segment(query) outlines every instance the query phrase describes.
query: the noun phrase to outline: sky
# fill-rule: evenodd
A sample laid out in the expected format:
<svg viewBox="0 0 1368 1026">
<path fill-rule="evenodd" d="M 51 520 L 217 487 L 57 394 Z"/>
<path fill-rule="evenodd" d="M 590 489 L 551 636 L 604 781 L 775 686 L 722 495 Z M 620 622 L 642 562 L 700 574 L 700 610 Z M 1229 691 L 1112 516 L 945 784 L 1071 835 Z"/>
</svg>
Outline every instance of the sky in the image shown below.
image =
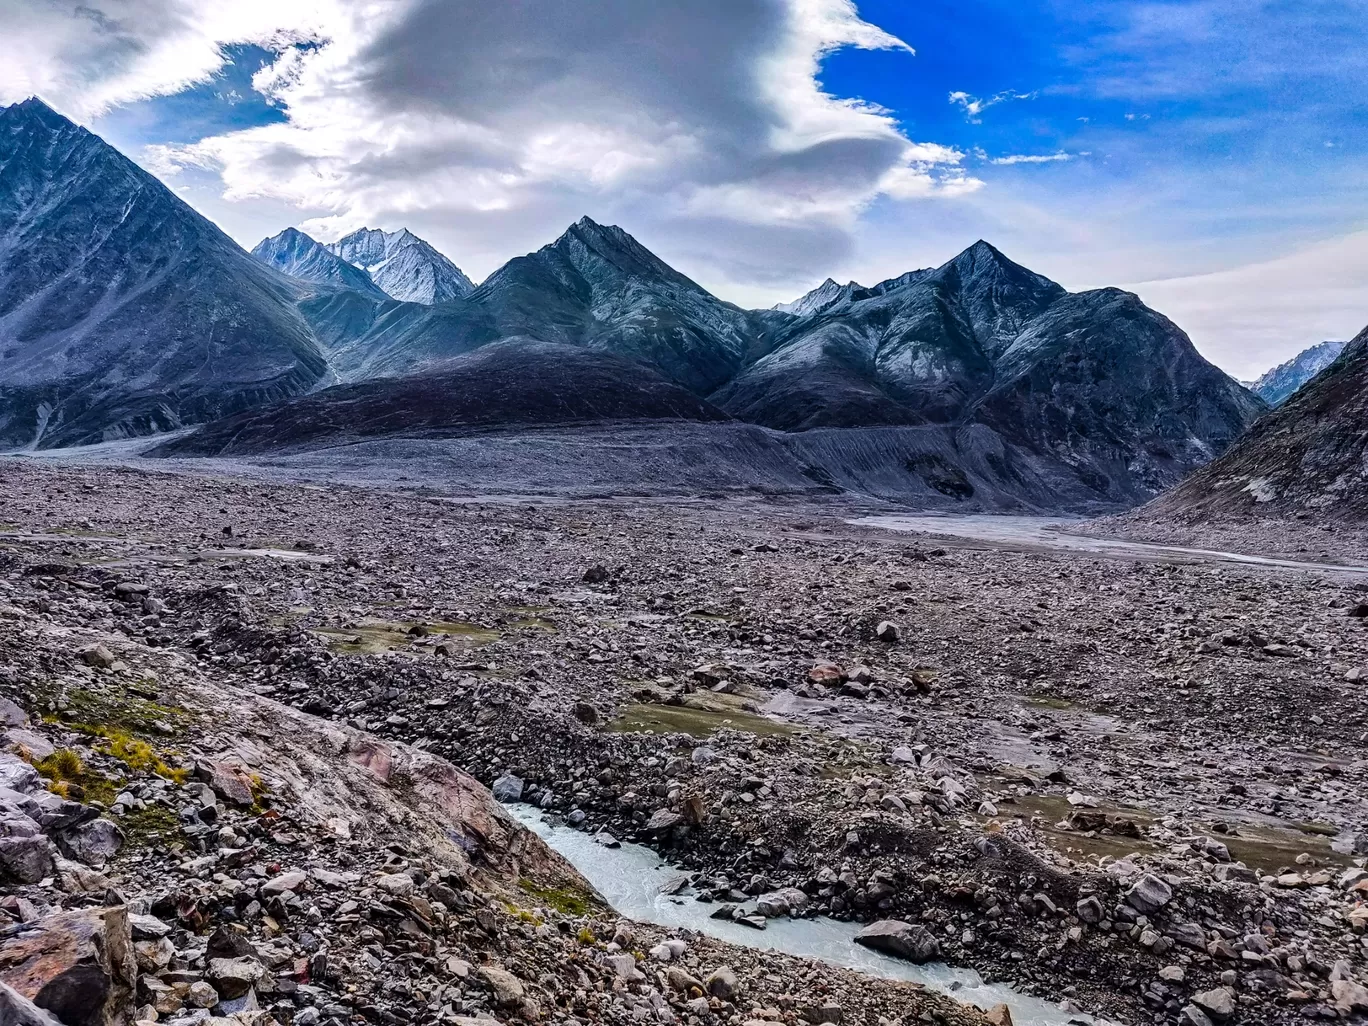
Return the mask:
<svg viewBox="0 0 1368 1026">
<path fill-rule="evenodd" d="M 547 244 L 582 214 L 619 226 L 719 296 L 747 307 L 791 300 L 828 277 L 870 283 L 944 261 L 980 238 L 1071 289 L 1129 287 L 1184 328 L 1207 358 L 1245 380 L 1320 340 L 1354 336 L 1368 319 L 1368 0 L 651 0 L 234 0 L 0 0 L 0 104 L 36 95 L 118 146 L 247 246 L 292 224 L 327 242 L 362 226 L 410 229 L 439 247 L 477 281 L 511 257 Z"/>
</svg>

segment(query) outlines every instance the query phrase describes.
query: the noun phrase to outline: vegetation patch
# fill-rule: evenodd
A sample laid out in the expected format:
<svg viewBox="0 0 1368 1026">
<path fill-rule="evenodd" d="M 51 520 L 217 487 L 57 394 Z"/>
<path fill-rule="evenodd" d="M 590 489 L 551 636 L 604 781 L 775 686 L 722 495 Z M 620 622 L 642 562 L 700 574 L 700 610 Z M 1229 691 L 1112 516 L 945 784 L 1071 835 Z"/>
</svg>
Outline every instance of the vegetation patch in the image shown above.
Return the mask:
<svg viewBox="0 0 1368 1026">
<path fill-rule="evenodd" d="M 97 801 L 107 806 L 112 805 L 117 794 L 117 785 L 123 783 L 113 781 L 88 768 L 77 754 L 69 749 L 58 749 L 49 756 L 35 764 L 35 768 L 48 782 L 48 789 L 54 793 L 69 800 L 85 802 Z"/>
<path fill-rule="evenodd" d="M 572 889 L 542 887 L 527 878 L 519 879 L 519 887 L 544 905 L 568 916 L 581 917 L 589 915 L 595 908 L 595 903 L 582 893 Z"/>
</svg>

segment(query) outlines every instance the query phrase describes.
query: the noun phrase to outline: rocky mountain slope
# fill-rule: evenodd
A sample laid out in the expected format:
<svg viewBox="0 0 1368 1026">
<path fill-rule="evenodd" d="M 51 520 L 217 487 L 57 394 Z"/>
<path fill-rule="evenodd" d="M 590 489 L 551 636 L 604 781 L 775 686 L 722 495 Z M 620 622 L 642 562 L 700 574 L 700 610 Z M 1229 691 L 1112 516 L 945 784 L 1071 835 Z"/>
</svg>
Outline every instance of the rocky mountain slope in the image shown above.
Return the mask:
<svg viewBox="0 0 1368 1026">
<path fill-rule="evenodd" d="M 326 374 L 326 363 L 311 330 L 296 308 L 290 282 L 262 265 L 150 175 L 95 136 L 33 99 L 0 110 L 0 448 L 73 445 L 170 429 L 304 392 Z"/>
<path fill-rule="evenodd" d="M 465 367 L 509 367 L 508 349 L 523 347 L 528 374 L 498 376 L 490 401 L 457 399 L 449 424 L 516 425 L 552 423 L 556 411 L 635 410 L 653 420 L 665 409 L 708 422 L 718 414 L 779 431 L 927 429 L 922 442 L 833 447 L 832 452 L 872 448 L 884 454 L 866 478 L 919 480 L 944 497 L 1015 495 L 1032 505 L 1053 491 L 1072 503 L 1128 503 L 1147 498 L 1220 451 L 1263 409 L 1260 401 L 1201 359 L 1177 327 L 1127 294 L 1108 289 L 1074 296 L 980 241 L 940 268 L 913 271 L 871 287 L 829 282 L 784 310 L 746 311 L 717 299 L 620 229 L 582 219 L 546 248 L 508 262 L 478 288 L 412 234 L 361 230 L 329 248 L 292 228 L 256 246 L 256 262 L 112 149 L 40 105 L 11 108 L 5 197 L 10 206 L 6 370 L 0 401 L 8 445 L 54 445 L 156 431 L 289 398 L 315 385 L 439 373 L 441 364 L 497 343 L 502 354 Z M 280 414 L 281 444 L 298 445 L 296 414 L 309 410 L 308 438 L 323 441 L 328 427 L 366 437 L 391 435 L 400 422 L 382 396 L 436 399 L 432 383 L 376 387 L 359 407 L 348 392 Z M 92 210 L 106 233 L 96 247 L 80 237 Z M 812 471 L 834 482 L 852 468 L 823 464 Z M 276 411 L 252 419 L 258 447 Z M 66 138 L 77 140 L 85 163 L 62 158 Z M 589 362 L 549 347 L 572 347 L 610 359 Z M 603 376 L 611 367 L 624 399 L 614 404 Z M 664 382 L 693 394 L 659 403 Z M 386 293 L 365 268 L 388 281 L 405 303 Z M 50 395 L 55 381 L 68 381 L 70 397 Z M 352 423 L 362 412 L 376 423 Z"/>
<path fill-rule="evenodd" d="M 809 445 L 686 431 L 699 477 L 708 478 L 719 460 L 747 452 L 740 479 L 794 483 L 793 474 L 806 475 L 810 486 L 868 489 L 887 497 L 925 496 L 974 508 L 1086 509 L 1145 500 L 1224 448 L 1264 407 L 1258 399 L 1200 358 L 1181 331 L 1130 294 L 1108 289 L 1075 296 L 981 242 L 940 269 L 910 273 L 874 286 L 823 287 L 801 316 L 780 311 L 744 312 L 722 303 L 664 264 L 620 230 L 583 220 L 548 248 L 506 265 L 466 299 L 427 308 L 409 304 L 358 317 L 370 326 L 361 338 L 330 344 L 330 357 L 341 376 L 354 380 L 441 373 L 443 363 L 498 342 L 509 351 L 522 347 L 526 375 L 503 382 L 481 425 L 506 428 L 548 423 L 543 409 L 607 410 L 601 381 L 592 381 L 579 395 L 577 372 L 563 373 L 546 362 L 565 359 L 570 350 L 547 350 L 541 342 L 616 355 L 619 383 L 630 395 L 657 390 L 656 375 L 672 381 L 737 420 L 787 432 L 821 429 L 850 432 Z M 387 385 L 365 390 L 366 404 L 344 391 L 234 420 L 162 453 L 262 454 L 275 434 L 283 447 L 338 447 L 362 438 L 402 436 L 394 402 L 424 386 Z M 582 450 L 591 477 L 618 464 L 595 442 Z M 241 424 L 252 424 L 251 447 L 233 442 Z M 305 304 L 320 336 L 334 337 Z M 683 481 L 672 469 L 664 474 L 677 488 Z M 650 487 L 639 475 L 625 484 Z M 337 305 L 342 294 L 315 302 Z"/>
<path fill-rule="evenodd" d="M 1362 520 L 1368 512 L 1368 355 L 1368 328 L 1347 344 L 1339 358 L 1275 410 L 1262 418 L 1229 451 L 1129 517 L 1135 523 L 1169 520 L 1192 522 L 1207 519 L 1257 520 L 1292 517 L 1317 521 Z"/>
<path fill-rule="evenodd" d="M 492 807 L 482 786 L 537 806 L 610 867 L 617 842 L 648 845 L 673 871 L 629 880 L 664 917 L 730 915 L 742 940 L 760 946 L 825 935 L 832 916 L 855 929 L 894 919 L 925 954 L 1045 997 L 1053 1016 L 1014 1019 L 1063 1026 L 1092 1013 L 1126 1024 L 1264 1026 L 1361 1021 L 1368 1008 L 1368 764 L 1362 757 L 1368 648 L 1358 582 L 1336 574 L 988 547 L 859 526 L 810 504 L 446 501 L 425 493 L 421 476 L 396 489 L 333 488 L 84 465 L 0 459 L 8 527 L 0 537 L 0 743 L 7 772 L 0 854 L 29 878 L 0 880 L 0 983 L 42 992 L 10 957 L 81 917 L 131 912 L 122 1007 L 156 1003 L 162 1026 L 213 1010 L 306 1026 L 496 1022 L 673 1022 L 698 1026 L 982 1023 L 928 991 L 771 953 L 713 944 L 697 933 L 620 924 Z M 47 980 L 64 977 L 70 960 L 46 962 Z M 736 986 L 706 984 L 725 965 Z"/>
<path fill-rule="evenodd" d="M 390 296 L 398 300 L 430 305 L 464 297 L 474 291 L 475 286 L 460 268 L 429 244 L 415 236 L 406 229 L 393 233 L 363 228 L 326 247 L 329 251 L 367 272 L 373 281 Z"/>
<path fill-rule="evenodd" d="M 284 451 L 321 442 L 332 445 L 373 437 L 441 438 L 482 429 L 520 425 L 559 426 L 610 421 L 684 420 L 702 422 L 727 420 L 726 415 L 685 389 L 619 356 L 562 344 L 510 339 L 449 360 L 427 373 L 340 386 L 282 404 L 228 418 L 155 450 L 157 455 L 245 455 Z"/>
<path fill-rule="evenodd" d="M 1278 406 L 1337 359 L 1347 343 L 1335 341 L 1327 341 L 1308 348 L 1290 360 L 1270 370 L 1250 385 L 1250 389 L 1272 406 Z"/>
<path fill-rule="evenodd" d="M 344 560 L 316 550 L 289 562 L 201 559 L 179 545 L 217 523 L 236 484 L 206 482 L 149 502 L 148 479 L 43 473 L 8 462 L 0 476 L 30 541 L 3 545 L 0 579 L 0 1021 L 7 1026 L 345 1026 L 358 1023 L 458 1026 L 523 1022 L 734 1024 L 757 1018 L 773 1026 L 820 1022 L 928 1022 L 951 1026 L 1000 1026 L 1007 1021 L 917 986 L 621 919 L 576 871 L 512 819 L 479 781 L 432 750 L 437 734 L 413 745 L 393 734 L 398 723 L 438 725 L 453 702 L 433 691 L 388 724 L 374 715 L 408 660 L 315 649 L 312 626 L 290 626 L 277 647 L 274 611 L 261 603 L 277 569 L 309 580 L 381 565 L 359 547 Z M 98 512 L 106 558 L 67 560 L 26 523 L 44 494 L 82 493 Z M 450 638 L 422 658 L 436 681 L 463 687 L 488 673 L 463 664 L 478 653 L 468 638 Z M 117 506 L 120 518 L 154 507 L 192 532 L 126 548 L 109 514 Z M 275 684 L 306 663 L 352 692 L 353 712 L 338 718 L 314 695 Z M 511 677 L 498 704 L 532 678 Z M 492 721 L 488 712 L 469 718 L 472 729 Z M 245 657 L 264 644 L 275 655 Z"/>
<path fill-rule="evenodd" d="M 259 243 L 251 252 L 257 259 L 283 273 L 304 282 L 354 292 L 368 299 L 379 302 L 392 298 L 374 282 L 368 273 L 334 253 L 304 233 L 294 228 L 289 228 Z"/>
<path fill-rule="evenodd" d="M 549 246 L 503 265 L 465 299 L 394 317 L 357 341 L 339 357 L 339 372 L 354 378 L 401 374 L 511 336 L 579 346 L 637 360 L 703 397 L 733 376 L 765 333 L 767 315 L 749 313 L 719 300 L 654 255 L 619 227 L 604 227 L 585 217 Z"/>
</svg>

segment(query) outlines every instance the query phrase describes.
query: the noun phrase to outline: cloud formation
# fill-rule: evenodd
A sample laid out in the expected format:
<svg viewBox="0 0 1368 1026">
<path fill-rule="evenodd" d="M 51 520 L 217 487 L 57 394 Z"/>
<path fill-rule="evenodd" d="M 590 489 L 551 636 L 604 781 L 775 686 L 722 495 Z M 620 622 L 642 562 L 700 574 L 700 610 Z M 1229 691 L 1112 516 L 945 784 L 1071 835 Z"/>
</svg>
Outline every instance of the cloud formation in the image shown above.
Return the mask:
<svg viewBox="0 0 1368 1026">
<path fill-rule="evenodd" d="M 1022 93 L 1011 90 L 1006 90 L 985 98 L 975 97 L 964 91 L 954 91 L 949 94 L 949 103 L 962 107 L 967 121 L 972 124 L 982 124 L 982 111 L 999 104 L 1011 101 L 1034 99 L 1037 94 L 1030 92 Z"/>
<path fill-rule="evenodd" d="M 963 195 L 981 185 L 964 170 L 960 150 L 908 139 L 889 111 L 860 100 L 829 95 L 817 81 L 823 57 L 845 47 L 913 52 L 908 44 L 860 18 L 852 0 L 592 0 L 571 4 L 539 0 L 493 4 L 480 0 L 243 0 L 227 6 L 180 0 L 91 0 L 23 11 L 20 37 L 0 44 L 0 99 L 38 93 L 68 112 L 87 119 L 114 104 L 177 91 L 216 72 L 225 44 L 254 43 L 280 54 L 252 83 L 288 120 L 178 145 L 150 147 L 141 159 L 164 177 L 190 168 L 220 175 L 227 200 L 272 201 L 299 212 L 307 231 L 332 239 L 363 224 L 412 228 L 448 249 L 462 265 L 484 273 L 514 253 L 541 244 L 583 213 L 625 224 L 652 246 L 717 280 L 784 280 L 821 270 L 847 252 L 858 216 L 880 197 L 909 201 Z"/>
</svg>

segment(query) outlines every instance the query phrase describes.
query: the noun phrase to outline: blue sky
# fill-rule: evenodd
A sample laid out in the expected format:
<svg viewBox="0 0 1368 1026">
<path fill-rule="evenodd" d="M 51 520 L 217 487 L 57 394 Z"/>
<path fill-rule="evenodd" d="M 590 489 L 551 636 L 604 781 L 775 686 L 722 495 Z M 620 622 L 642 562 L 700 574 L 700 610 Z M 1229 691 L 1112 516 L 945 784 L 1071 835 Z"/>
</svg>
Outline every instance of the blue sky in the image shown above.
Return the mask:
<svg viewBox="0 0 1368 1026">
<path fill-rule="evenodd" d="M 1187 330 L 1207 357 L 1244 378 L 1323 338 L 1351 336 L 1368 321 L 1368 0 L 1160 0 L 921 0 L 696 0 L 479 3 L 474 0 L 249 0 L 221 9 L 187 0 L 98 0 L 78 6 L 20 1 L 21 17 L 0 47 L 0 101 L 37 92 L 145 164 L 246 246 L 293 223 L 327 239 L 361 226 L 409 227 L 444 250 L 478 280 L 507 258 L 547 242 L 582 213 L 619 224 L 719 295 L 748 306 L 788 299 L 828 277 L 872 281 L 945 260 L 980 237 L 1070 288 L 1129 286 Z"/>
</svg>

